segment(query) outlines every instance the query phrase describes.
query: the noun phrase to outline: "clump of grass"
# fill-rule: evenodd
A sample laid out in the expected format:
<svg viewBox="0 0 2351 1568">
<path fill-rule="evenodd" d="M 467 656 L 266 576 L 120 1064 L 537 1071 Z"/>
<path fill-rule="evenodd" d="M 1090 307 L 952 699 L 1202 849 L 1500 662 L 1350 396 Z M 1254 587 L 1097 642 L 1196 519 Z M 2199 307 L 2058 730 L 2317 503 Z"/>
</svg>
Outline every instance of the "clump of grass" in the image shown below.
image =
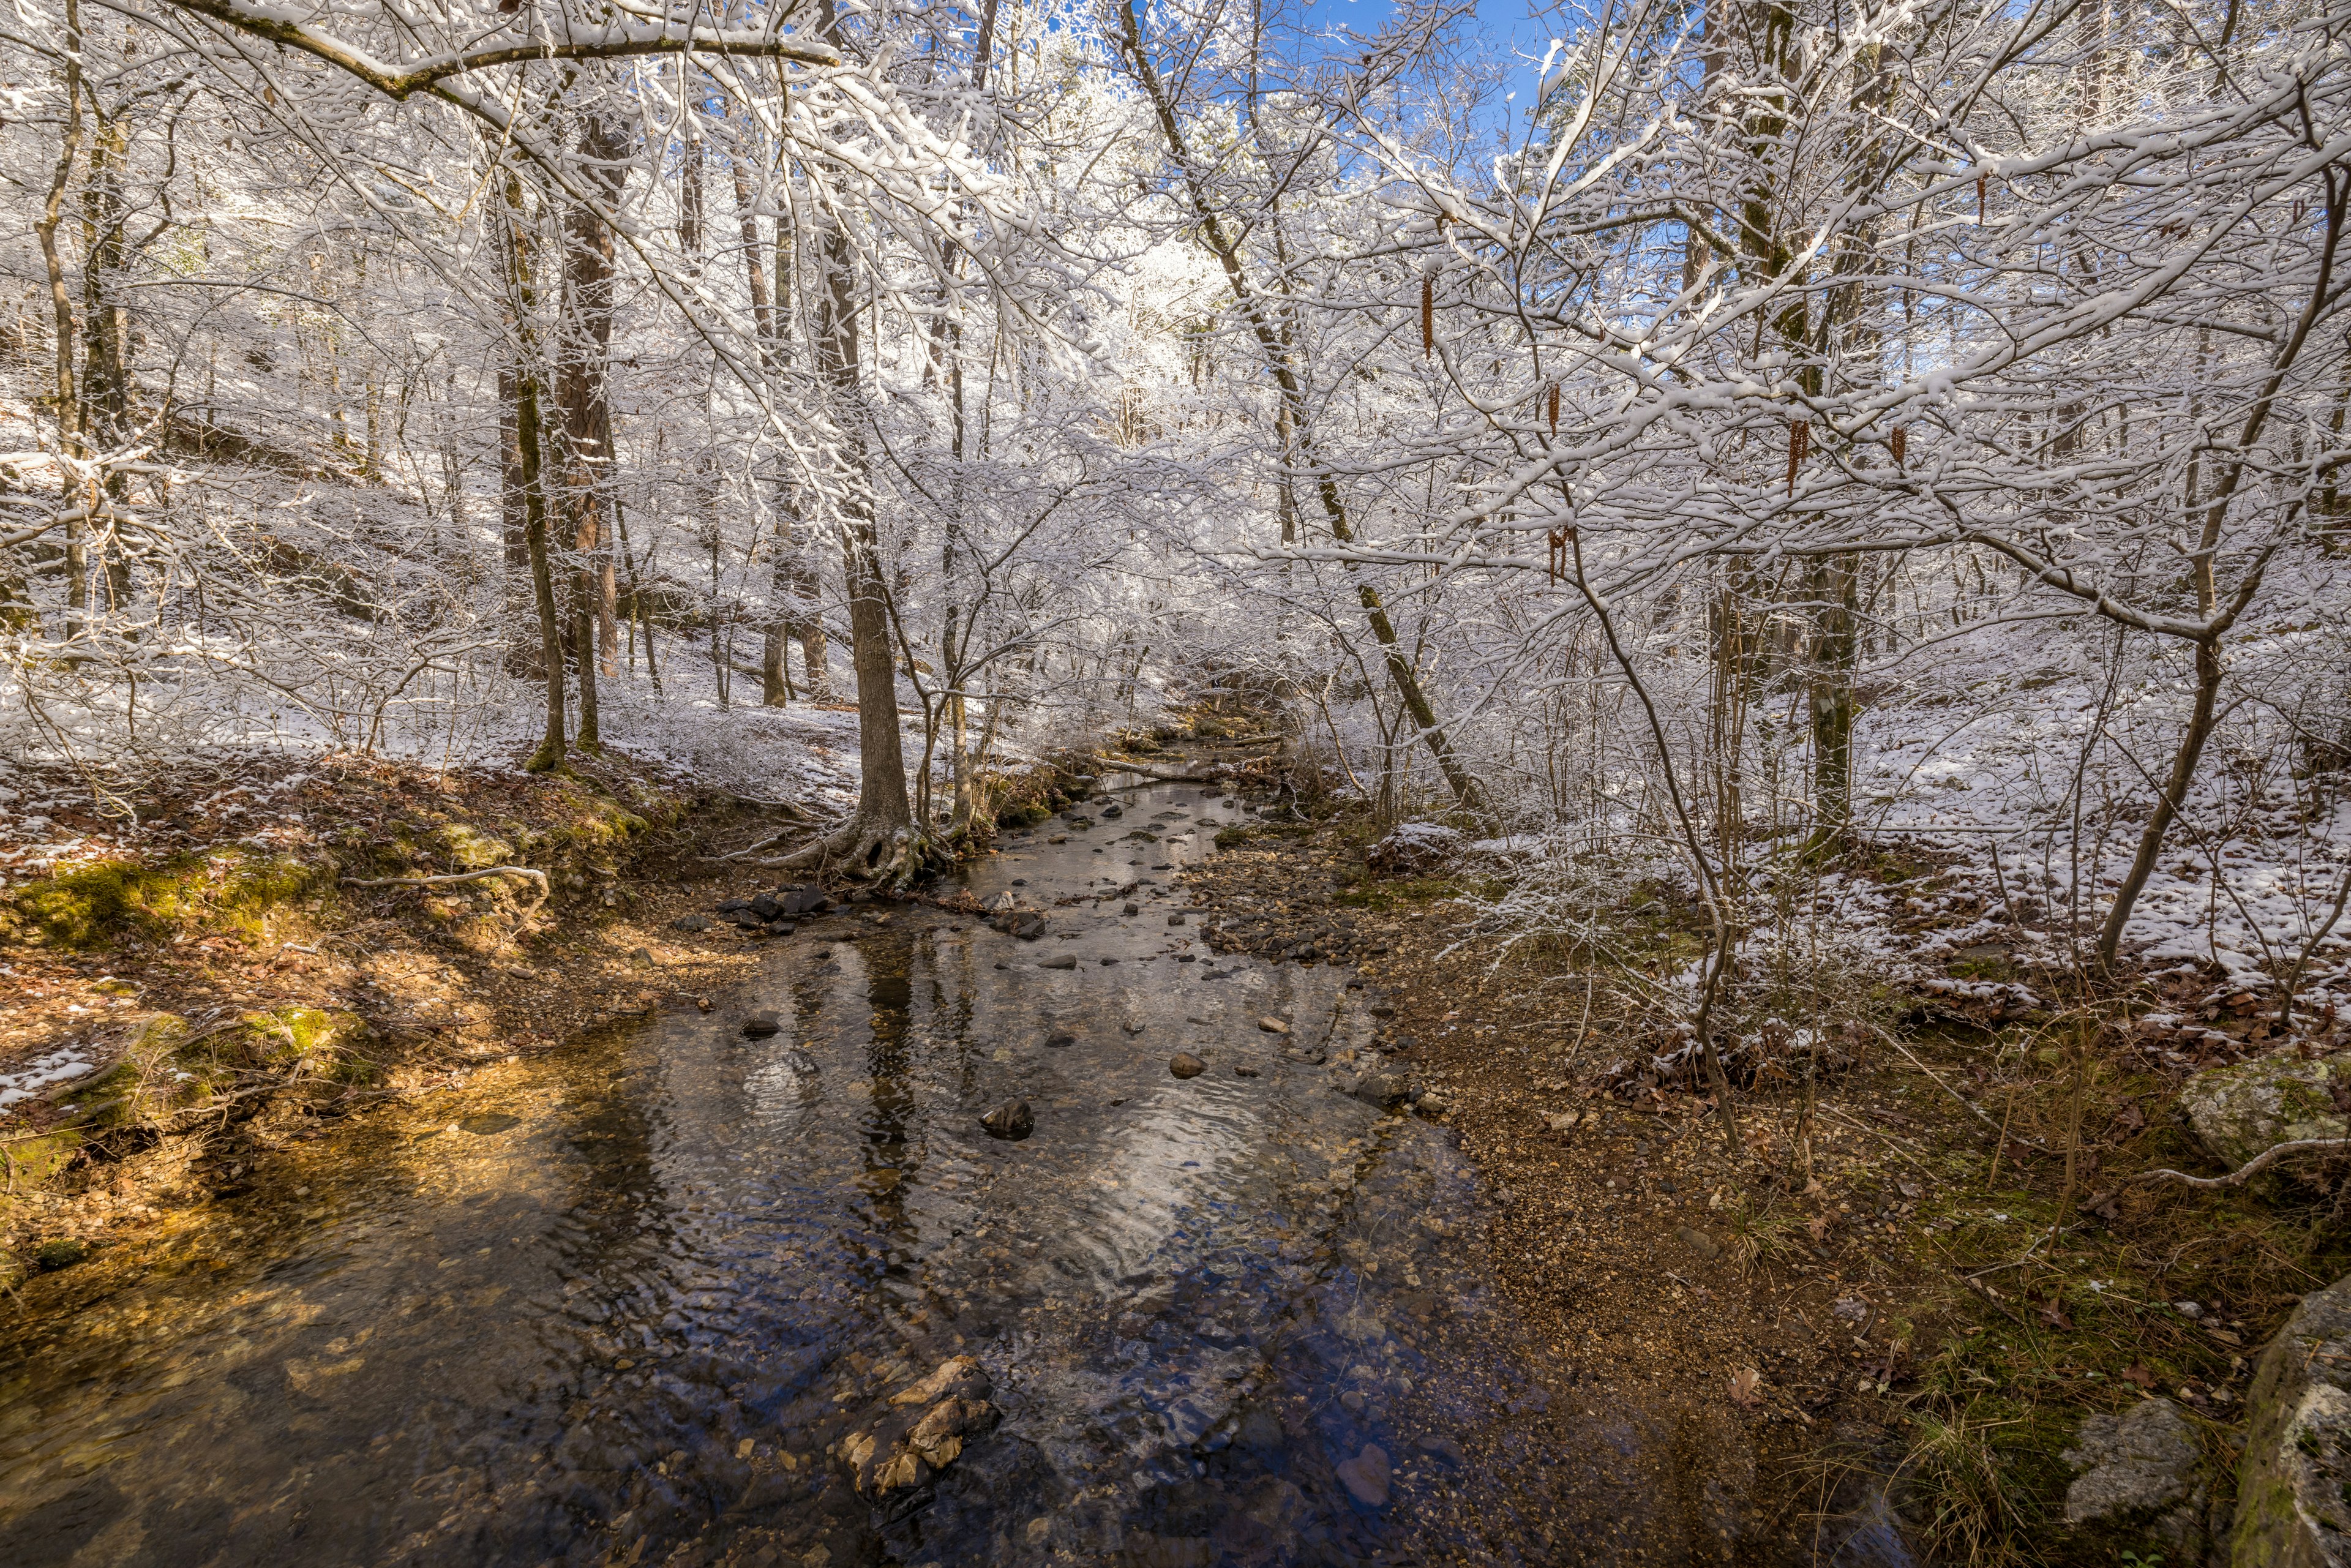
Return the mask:
<svg viewBox="0 0 2351 1568">
<path fill-rule="evenodd" d="M 2046 1469 L 2055 1459 L 2033 1441 L 2035 1422 L 2005 1403 L 1980 1398 L 1912 1412 L 1912 1441 L 1897 1469 L 1905 1490 L 1906 1511 L 1917 1525 L 1926 1560 L 1980 1568 L 1999 1568 L 2045 1562 L 2040 1543 L 2046 1539 L 2049 1519 Z"/>
</svg>

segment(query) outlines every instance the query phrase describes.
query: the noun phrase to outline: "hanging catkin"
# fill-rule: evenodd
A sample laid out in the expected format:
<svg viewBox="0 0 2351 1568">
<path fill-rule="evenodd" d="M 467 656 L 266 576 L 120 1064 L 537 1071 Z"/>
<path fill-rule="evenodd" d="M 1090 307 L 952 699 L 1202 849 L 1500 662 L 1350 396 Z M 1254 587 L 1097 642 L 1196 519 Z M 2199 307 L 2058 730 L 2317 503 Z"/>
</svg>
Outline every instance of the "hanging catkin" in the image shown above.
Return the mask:
<svg viewBox="0 0 2351 1568">
<path fill-rule="evenodd" d="M 1421 301 L 1421 329 L 1425 359 L 1433 357 L 1434 340 L 1434 300 L 1433 277 L 1424 276 Z"/>
<path fill-rule="evenodd" d="M 1788 494 L 1792 496 L 1799 468 L 1807 453 L 1809 444 L 1809 424 L 1805 422 L 1797 422 L 1791 424 L 1788 453 L 1787 483 Z"/>
<path fill-rule="evenodd" d="M 1554 383 L 1549 388 L 1548 400 L 1548 416 L 1551 432 L 1555 437 L 1557 433 L 1560 409 L 1561 391 L 1559 383 Z"/>
</svg>

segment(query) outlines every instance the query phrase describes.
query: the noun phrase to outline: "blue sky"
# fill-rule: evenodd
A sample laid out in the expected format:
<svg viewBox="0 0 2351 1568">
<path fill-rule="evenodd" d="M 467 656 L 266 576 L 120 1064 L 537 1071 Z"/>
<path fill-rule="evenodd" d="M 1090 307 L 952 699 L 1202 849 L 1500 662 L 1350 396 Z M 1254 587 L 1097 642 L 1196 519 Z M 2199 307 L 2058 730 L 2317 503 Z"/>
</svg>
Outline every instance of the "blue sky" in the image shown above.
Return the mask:
<svg viewBox="0 0 2351 1568">
<path fill-rule="evenodd" d="M 1464 41 L 1504 61 L 1516 56 L 1532 57 L 1512 66 L 1510 85 L 1518 95 L 1510 106 L 1514 131 L 1523 129 L 1525 112 L 1533 100 L 1538 65 L 1551 39 L 1557 36 L 1563 22 L 1558 5 L 1537 0 L 1477 0 L 1474 17 L 1466 24 Z M 1309 25 L 1347 28 L 1364 33 L 1375 31 L 1394 15 L 1390 0 L 1306 0 Z"/>
</svg>

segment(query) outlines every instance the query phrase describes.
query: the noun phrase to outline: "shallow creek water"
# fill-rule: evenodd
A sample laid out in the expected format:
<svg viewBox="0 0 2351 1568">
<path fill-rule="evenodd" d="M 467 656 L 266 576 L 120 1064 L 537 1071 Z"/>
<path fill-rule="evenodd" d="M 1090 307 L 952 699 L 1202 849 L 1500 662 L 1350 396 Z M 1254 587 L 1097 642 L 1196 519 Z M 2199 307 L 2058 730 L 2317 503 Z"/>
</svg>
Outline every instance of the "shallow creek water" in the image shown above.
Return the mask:
<svg viewBox="0 0 2351 1568">
<path fill-rule="evenodd" d="M 1052 914 L 1045 936 L 1026 942 L 923 905 L 863 906 L 808 923 L 710 1010 L 649 1016 L 367 1115 L 279 1153 L 253 1196 L 213 1204 L 145 1269 L 74 1316 L 0 1320 L 0 1555 L 12 1564 L 1022 1563 L 1245 1564 L 1677 1560 L 1704 1511 L 1661 1494 L 1638 1413 L 1599 1406 L 1530 1349 L 1477 1263 L 1478 1201 L 1468 1167 L 1442 1129 L 1349 1099 L 1313 1059 L 1371 1039 L 1352 972 L 1210 955 L 1172 877 L 1234 812 L 1196 789 L 1155 789 L 1087 830 L 1057 821 L 967 873 L 983 900 L 1008 887 Z M 924 1489 L 861 1499 L 837 1454 L 893 1392 L 957 1353 L 986 1366 L 1003 1420 Z M 1035 1134 L 1015 1145 L 987 1136 L 979 1114 L 1016 1094 L 1034 1105 Z M 1166 1063 L 1181 1049 L 1208 1060 L 1206 1074 L 1178 1082 Z M 1365 1486 L 1371 1447 L 1389 1460 L 1386 1495 Z M 742 1019 L 764 1009 L 781 1032 L 747 1039 Z"/>
</svg>

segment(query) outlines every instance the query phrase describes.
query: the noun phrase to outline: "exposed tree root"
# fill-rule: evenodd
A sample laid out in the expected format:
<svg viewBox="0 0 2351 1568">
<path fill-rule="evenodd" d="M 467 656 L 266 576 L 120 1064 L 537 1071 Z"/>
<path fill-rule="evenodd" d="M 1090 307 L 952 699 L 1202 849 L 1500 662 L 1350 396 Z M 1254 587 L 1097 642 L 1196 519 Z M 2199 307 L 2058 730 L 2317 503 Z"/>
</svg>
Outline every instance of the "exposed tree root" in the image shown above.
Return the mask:
<svg viewBox="0 0 2351 1568">
<path fill-rule="evenodd" d="M 757 863 L 779 869 L 800 870 L 851 878 L 883 889 L 902 890 L 931 876 L 952 862 L 952 855 L 942 843 L 906 822 L 891 822 L 854 816 L 839 829 L 789 854 Z"/>
<path fill-rule="evenodd" d="M 776 848 L 796 835 L 810 832 L 822 833 L 827 824 L 819 822 L 796 822 L 760 841 L 726 853 L 698 857 L 707 862 L 744 862 L 767 868 L 780 865 L 790 857 L 753 859 L 763 852 Z"/>
<path fill-rule="evenodd" d="M 527 867 L 502 865 L 462 873 L 426 876 L 368 879 L 340 878 L 341 884 L 359 887 L 433 886 L 465 883 L 499 876 L 517 876 L 536 882 L 542 900 L 549 894 L 549 880 L 543 872 Z"/>
</svg>

